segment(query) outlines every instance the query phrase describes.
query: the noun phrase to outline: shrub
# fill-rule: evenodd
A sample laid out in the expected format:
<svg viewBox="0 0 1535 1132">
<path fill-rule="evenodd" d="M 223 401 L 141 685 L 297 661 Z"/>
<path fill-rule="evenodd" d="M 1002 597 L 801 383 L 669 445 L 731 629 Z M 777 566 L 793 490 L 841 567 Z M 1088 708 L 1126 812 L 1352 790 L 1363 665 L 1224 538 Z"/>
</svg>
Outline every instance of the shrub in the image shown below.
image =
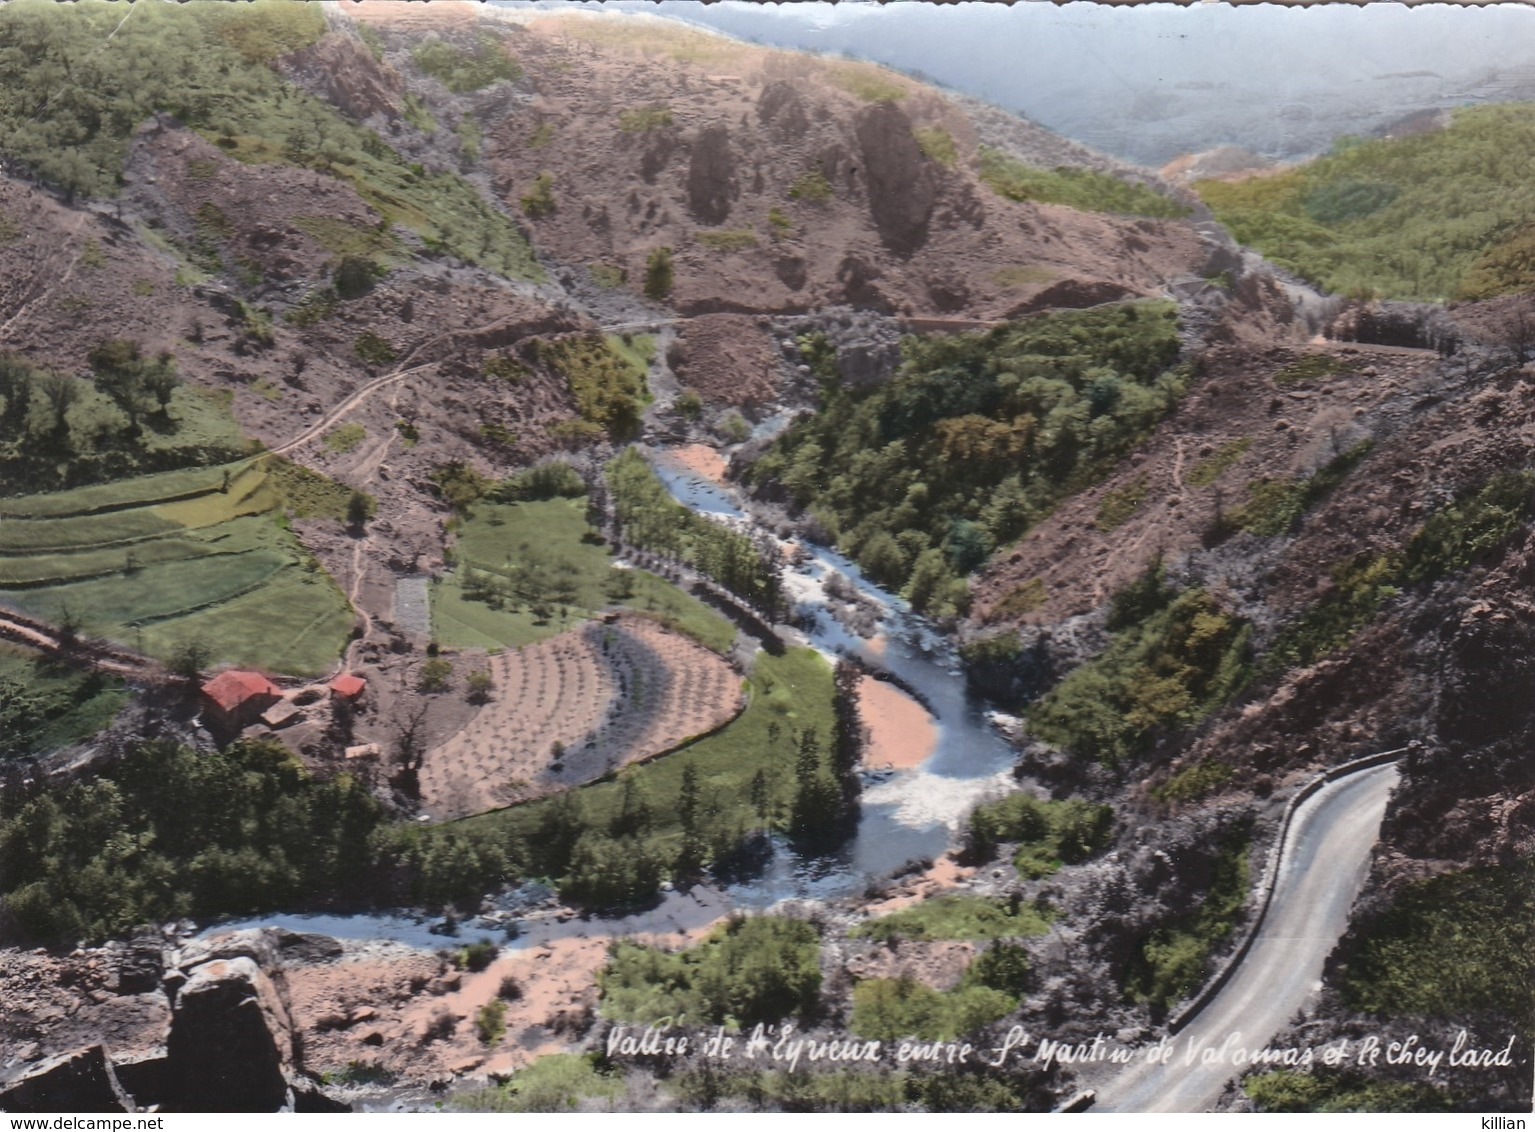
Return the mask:
<svg viewBox="0 0 1535 1132">
<path fill-rule="evenodd" d="M 325 447 L 336 453 L 345 454 L 355 449 L 367 435 L 365 427 L 358 422 L 346 422 L 326 434 L 322 440 Z"/>
<path fill-rule="evenodd" d="M 674 280 L 671 247 L 662 246 L 652 250 L 647 257 L 646 275 L 644 285 L 644 294 L 653 301 L 662 302 L 670 296 Z"/>
<path fill-rule="evenodd" d="M 454 511 L 462 515 L 469 513 L 473 505 L 491 489 L 492 482 L 471 467 L 461 462 L 455 461 L 436 467 L 429 477 L 444 499 Z"/>
<path fill-rule="evenodd" d="M 830 183 L 820 169 L 812 169 L 801 175 L 788 189 L 789 199 L 805 201 L 809 203 L 821 203 L 830 199 L 832 195 Z"/>
<path fill-rule="evenodd" d="M 522 69 L 505 50 L 498 36 L 482 32 L 471 47 L 461 48 L 438 39 L 428 39 L 412 50 L 412 59 L 422 72 L 436 78 L 456 94 L 464 94 L 479 90 L 500 81 L 516 81 L 522 77 Z"/>
<path fill-rule="evenodd" d="M 782 916 L 733 917 L 692 948 L 677 954 L 621 940 L 610 946 L 608 965 L 599 977 L 603 1013 L 615 1019 L 651 1022 L 658 1018 L 682 1014 L 741 1027 L 809 1014 L 818 1003 L 821 978 L 818 935 L 810 923 Z"/>
<path fill-rule="evenodd" d="M 957 151 L 952 137 L 943 127 L 915 127 L 913 132 L 919 146 L 926 157 L 946 167 L 953 167 L 957 161 Z"/>
<path fill-rule="evenodd" d="M 552 174 L 544 170 L 538 174 L 527 192 L 520 199 L 522 210 L 530 219 L 539 219 L 552 214 L 557 210 L 552 191 Z"/>
<path fill-rule="evenodd" d="M 756 234 L 750 229 L 717 229 L 697 232 L 697 237 L 700 243 L 714 250 L 726 252 L 735 252 L 757 247 L 758 241 Z"/>
<path fill-rule="evenodd" d="M 447 690 L 452 673 L 452 663 L 446 659 L 441 657 L 430 657 L 422 663 L 416 688 L 423 693 L 438 693 Z"/>
<path fill-rule="evenodd" d="M 476 1034 L 481 1044 L 492 1045 L 498 1042 L 505 1033 L 505 1025 L 506 1003 L 498 997 L 481 1007 L 476 1016 Z"/>
<path fill-rule="evenodd" d="M 1131 482 L 1118 490 L 1106 492 L 1100 502 L 1094 523 L 1100 531 L 1111 532 L 1129 520 L 1144 502 L 1149 490 L 1149 481 L 1144 473 Z"/>
<path fill-rule="evenodd" d="M 618 120 L 620 129 L 630 133 L 641 133 L 670 126 L 673 122 L 673 115 L 671 109 L 662 103 L 648 107 L 628 109 L 620 112 Z"/>
<path fill-rule="evenodd" d="M 396 351 L 390 343 L 372 331 L 365 331 L 354 340 L 354 351 L 356 356 L 367 364 L 381 366 L 393 362 L 397 356 Z"/>
<path fill-rule="evenodd" d="M 980 149 L 979 175 L 982 181 L 1001 196 L 1017 201 L 1037 201 L 1060 204 L 1087 211 L 1142 215 L 1164 218 L 1179 218 L 1189 214 L 1189 207 L 1145 185 L 1121 180 L 1111 175 L 1091 170 L 1062 166 L 1049 170 L 1026 164 L 995 148 L 982 145 Z"/>
<path fill-rule="evenodd" d="M 615 289 L 627 281 L 627 272 L 622 266 L 598 262 L 589 264 L 589 270 L 593 280 L 598 286 L 607 289 Z"/>
<path fill-rule="evenodd" d="M 465 680 L 468 698 L 473 703 L 483 703 L 487 702 L 494 687 L 494 681 L 490 672 L 485 669 L 477 669 L 468 673 Z"/>
</svg>

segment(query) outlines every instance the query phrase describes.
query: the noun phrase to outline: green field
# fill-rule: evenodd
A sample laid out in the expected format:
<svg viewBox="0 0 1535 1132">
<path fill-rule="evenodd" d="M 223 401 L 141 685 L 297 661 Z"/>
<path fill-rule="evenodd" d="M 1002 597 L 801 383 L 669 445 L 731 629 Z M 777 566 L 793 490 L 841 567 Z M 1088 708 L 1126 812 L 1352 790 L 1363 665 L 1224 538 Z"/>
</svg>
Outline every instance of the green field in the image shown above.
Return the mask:
<svg viewBox="0 0 1535 1132">
<path fill-rule="evenodd" d="M 553 635 L 604 608 L 619 603 L 689 635 L 717 652 L 728 650 L 736 634 L 732 625 L 702 602 L 660 578 L 643 571 L 615 569 L 610 555 L 586 522 L 584 498 L 557 498 L 509 503 L 480 503 L 460 528 L 455 548 L 459 562 L 453 573 L 432 587 L 431 604 L 434 636 L 445 646 L 476 648 L 520 647 Z"/>
<path fill-rule="evenodd" d="M 40 753 L 87 738 L 104 727 L 128 700 L 120 681 L 81 671 L 52 661 L 36 653 L 0 642 L 0 758 Z"/>
<path fill-rule="evenodd" d="M 54 623 L 74 622 L 85 635 L 106 637 L 165 659 L 191 640 L 207 644 L 213 663 L 235 663 L 271 671 L 310 674 L 324 671 L 337 656 L 351 625 L 351 611 L 335 585 L 285 528 L 281 514 L 284 498 L 268 473 L 269 461 L 245 461 L 235 464 L 139 477 L 95 486 L 4 501 L 0 530 L 0 602 Z"/>
<path fill-rule="evenodd" d="M 635 767 L 624 774 L 648 795 L 653 810 L 652 836 L 674 853 L 681 835 L 677 805 L 685 769 L 695 765 L 702 797 L 718 807 L 715 822 L 726 827 L 756 828 L 762 825 L 749 800 L 753 779 L 762 771 L 776 805 L 788 806 L 794 787 L 795 732 L 811 728 L 828 744 L 833 733 L 833 672 L 824 659 L 812 649 L 795 648 L 779 656 L 759 653 L 749 677 L 750 702 L 742 714 L 719 732 L 702 739 L 675 754 Z M 514 832 L 526 838 L 535 836 L 550 799 L 471 818 L 444 828 L 457 831 Z M 576 790 L 584 806 L 586 825 L 597 830 L 610 827 L 623 808 L 624 783 L 610 780 Z"/>
</svg>

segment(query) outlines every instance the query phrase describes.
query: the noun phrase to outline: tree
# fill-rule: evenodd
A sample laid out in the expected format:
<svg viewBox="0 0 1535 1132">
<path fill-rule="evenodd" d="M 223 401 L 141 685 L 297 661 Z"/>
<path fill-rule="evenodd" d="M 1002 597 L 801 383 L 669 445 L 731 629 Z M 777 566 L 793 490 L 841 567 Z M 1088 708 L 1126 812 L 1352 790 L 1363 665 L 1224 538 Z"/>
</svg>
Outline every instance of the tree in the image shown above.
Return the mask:
<svg viewBox="0 0 1535 1132">
<path fill-rule="evenodd" d="M 372 291 L 377 280 L 382 273 L 381 269 L 369 259 L 355 256 L 347 256 L 342 259 L 333 274 L 333 284 L 337 296 L 344 300 L 351 300 L 363 297 Z"/>
<path fill-rule="evenodd" d="M 4 399 L 5 407 L 0 419 L 0 429 L 8 431 L 20 429 L 24 423 L 33 397 L 35 374 L 31 367 L 16 355 L 7 353 L 0 356 L 0 398 Z"/>
<path fill-rule="evenodd" d="M 354 490 L 349 497 L 347 508 L 347 522 L 355 530 L 360 531 L 366 523 L 374 517 L 377 511 L 377 501 L 371 494 L 358 490 Z"/>
<path fill-rule="evenodd" d="M 684 767 L 678 799 L 677 811 L 682 833 L 682 842 L 675 866 L 677 871 L 684 874 L 695 872 L 704 864 L 706 853 L 706 843 L 700 828 L 700 796 L 697 767 L 690 762 Z"/>
<path fill-rule="evenodd" d="M 633 836 L 642 836 L 649 833 L 652 827 L 653 815 L 647 792 L 641 780 L 633 774 L 626 774 L 623 779 L 619 811 L 610 825 L 610 832 L 614 838 Z"/>
<path fill-rule="evenodd" d="M 466 677 L 467 698 L 473 703 L 482 704 L 488 701 L 494 686 L 493 676 L 487 669 L 477 669 L 469 673 Z"/>
<path fill-rule="evenodd" d="M 146 366 L 143 373 L 143 382 L 145 390 L 154 398 L 158 406 L 158 414 L 162 419 L 169 420 L 169 407 L 175 391 L 181 383 L 175 368 L 174 358 L 169 352 L 163 352 L 153 364 Z"/>
<path fill-rule="evenodd" d="M 422 664 L 418 678 L 418 690 L 425 693 L 436 693 L 444 691 L 448 688 L 452 672 L 452 663 L 443 657 L 430 657 Z"/>
<path fill-rule="evenodd" d="M 211 647 L 205 639 L 198 637 L 182 639 L 175 647 L 167 665 L 174 674 L 189 682 L 196 682 L 212 656 Z"/>
<path fill-rule="evenodd" d="M 790 835 L 800 842 L 809 845 L 826 845 L 835 841 L 839 832 L 842 809 L 842 792 L 834 778 L 823 766 L 820 739 L 813 730 L 807 729 L 800 737 L 795 769 L 796 791 L 790 817 Z"/>
<path fill-rule="evenodd" d="M 64 375 L 47 373 L 38 380 L 36 387 L 47 402 L 54 419 L 53 438 L 56 443 L 61 443 L 68 438 L 69 428 L 67 418 L 68 410 L 77 402 L 80 395 L 80 386 L 74 378 Z"/>
<path fill-rule="evenodd" d="M 652 250 L 647 259 L 647 267 L 643 293 L 649 298 L 658 302 L 663 301 L 670 296 L 673 285 L 673 271 L 671 247 L 663 246 Z"/>
<path fill-rule="evenodd" d="M 88 359 L 97 388 L 111 399 L 128 419 L 130 437 L 141 433 L 140 418 L 150 411 L 150 401 L 158 403 L 160 413 L 166 416 L 173 392 L 179 384 L 172 354 L 163 353 L 152 361 L 144 358 L 139 343 L 122 339 L 104 341 L 91 350 Z"/>
</svg>

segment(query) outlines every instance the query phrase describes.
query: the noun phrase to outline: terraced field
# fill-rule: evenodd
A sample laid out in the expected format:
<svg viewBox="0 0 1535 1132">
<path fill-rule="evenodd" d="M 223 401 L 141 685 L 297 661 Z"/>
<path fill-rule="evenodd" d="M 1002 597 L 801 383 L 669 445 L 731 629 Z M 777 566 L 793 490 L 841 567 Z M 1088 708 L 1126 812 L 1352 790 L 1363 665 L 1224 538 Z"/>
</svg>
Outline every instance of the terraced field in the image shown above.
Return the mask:
<svg viewBox="0 0 1535 1132">
<path fill-rule="evenodd" d="M 489 658 L 495 697 L 463 729 L 424 757 L 420 778 L 423 803 L 434 818 L 454 818 L 503 806 L 599 778 L 629 763 L 650 758 L 728 723 L 743 707 L 740 676 L 723 660 L 697 644 L 642 617 L 628 616 L 612 622 L 594 622 L 518 650 Z"/>
<path fill-rule="evenodd" d="M 231 464 L 151 475 L 62 492 L 0 500 L 0 603 L 57 624 L 74 623 L 83 634 L 108 638 L 164 659 L 191 640 L 207 644 L 213 663 L 234 663 L 276 672 L 311 674 L 325 670 L 339 653 L 353 620 L 347 601 L 282 524 L 282 500 L 265 459 Z"/>
</svg>

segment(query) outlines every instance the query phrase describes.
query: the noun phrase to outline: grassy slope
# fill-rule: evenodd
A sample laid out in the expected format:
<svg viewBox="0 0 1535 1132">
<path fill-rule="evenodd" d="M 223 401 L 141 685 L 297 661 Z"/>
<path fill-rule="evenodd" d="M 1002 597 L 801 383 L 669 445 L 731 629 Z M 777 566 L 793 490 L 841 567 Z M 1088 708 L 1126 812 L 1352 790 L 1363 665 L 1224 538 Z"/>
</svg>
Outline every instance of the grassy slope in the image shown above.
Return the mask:
<svg viewBox="0 0 1535 1132">
<path fill-rule="evenodd" d="M 613 604 L 605 588 L 612 570 L 611 557 L 601 544 L 582 540 L 592 532 L 585 519 L 584 499 L 558 499 L 507 504 L 479 504 L 460 530 L 457 548 L 460 564 L 453 574 L 432 588 L 433 630 L 439 641 L 450 646 L 476 648 L 520 647 L 563 631 L 580 618 Z M 568 581 L 574 591 L 569 617 L 552 616 L 542 621 L 524 607 L 496 609 L 464 595 L 464 576 L 468 569 L 508 578 L 513 564 L 532 556 Z M 620 602 L 689 635 L 715 651 L 726 651 L 735 637 L 734 627 L 707 606 L 664 580 L 643 571 L 633 571 L 633 596 Z"/>
<path fill-rule="evenodd" d="M 41 716 L 24 723 L 7 719 L 7 733 L 0 740 L 0 755 L 43 752 L 87 738 L 104 727 L 128 700 L 120 681 L 103 679 L 50 661 L 27 650 L 0 641 L 0 713 L 6 709 L 4 686 L 18 687 L 23 695 L 42 697 L 47 702 Z"/>
<path fill-rule="evenodd" d="M 1239 241 L 1257 248 L 1270 258 L 1337 293 L 1371 291 L 1388 297 L 1426 300 L 1485 297 L 1535 286 L 1535 257 L 1530 254 L 1535 232 L 1528 219 L 1535 213 L 1535 181 L 1529 179 L 1527 155 L 1535 145 L 1535 104 L 1470 107 L 1456 111 L 1449 128 L 1413 137 L 1339 143 L 1331 154 L 1292 171 L 1230 183 L 1206 180 L 1195 188 Z"/>
</svg>

